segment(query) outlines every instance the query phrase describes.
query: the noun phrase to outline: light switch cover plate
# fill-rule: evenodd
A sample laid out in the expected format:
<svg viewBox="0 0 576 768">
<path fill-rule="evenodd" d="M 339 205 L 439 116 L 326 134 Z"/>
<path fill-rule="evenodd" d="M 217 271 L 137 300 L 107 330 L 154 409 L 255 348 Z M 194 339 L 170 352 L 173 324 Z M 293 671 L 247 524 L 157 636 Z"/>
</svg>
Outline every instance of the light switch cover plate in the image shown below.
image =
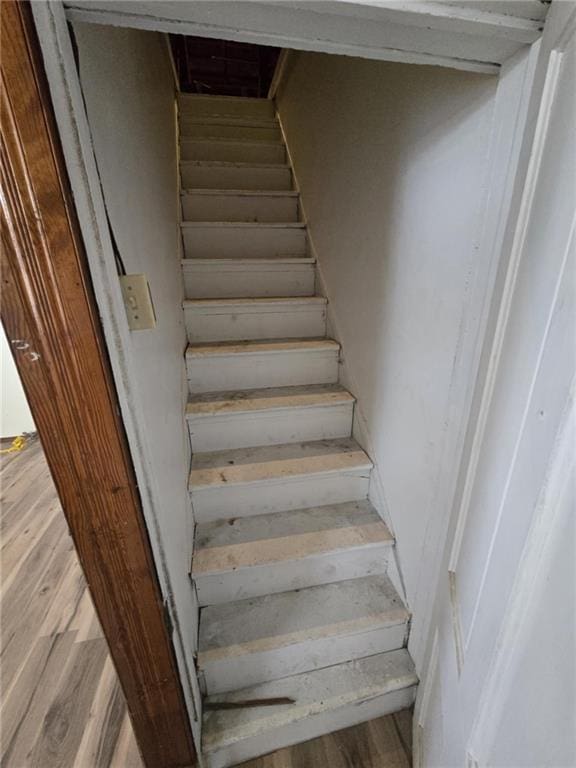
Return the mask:
<svg viewBox="0 0 576 768">
<path fill-rule="evenodd" d="M 147 279 L 145 274 L 120 275 L 121 286 L 130 330 L 142 330 L 155 328 L 156 324 L 156 320 L 149 287 Z"/>
</svg>

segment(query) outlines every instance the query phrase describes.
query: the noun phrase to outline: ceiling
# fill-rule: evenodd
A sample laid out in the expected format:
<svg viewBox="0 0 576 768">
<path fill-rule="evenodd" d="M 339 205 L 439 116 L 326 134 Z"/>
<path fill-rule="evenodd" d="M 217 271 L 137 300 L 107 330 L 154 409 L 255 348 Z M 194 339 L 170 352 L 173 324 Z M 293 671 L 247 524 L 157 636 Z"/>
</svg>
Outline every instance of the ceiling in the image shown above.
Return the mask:
<svg viewBox="0 0 576 768">
<path fill-rule="evenodd" d="M 284 48 L 320 51 L 376 59 L 438 65 L 467 70 L 497 74 L 500 66 L 521 49 L 536 41 L 541 33 L 550 2 L 540 0 L 463 0 L 459 2 L 423 0 L 412 2 L 377 0 L 310 0 L 271 2 L 264 0 L 200 0 L 151 2 L 144 0 L 67 0 L 64 4 L 69 20 L 133 27 Z"/>
</svg>

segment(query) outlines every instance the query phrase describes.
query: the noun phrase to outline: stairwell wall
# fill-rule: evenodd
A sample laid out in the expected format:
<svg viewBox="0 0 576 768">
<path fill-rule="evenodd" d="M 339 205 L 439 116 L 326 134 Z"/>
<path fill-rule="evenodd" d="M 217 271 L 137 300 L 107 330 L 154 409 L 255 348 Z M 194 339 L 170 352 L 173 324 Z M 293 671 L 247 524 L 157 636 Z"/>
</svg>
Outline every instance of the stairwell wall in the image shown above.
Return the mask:
<svg viewBox="0 0 576 768">
<path fill-rule="evenodd" d="M 301 194 L 312 244 L 319 262 L 320 290 L 328 295 L 331 333 L 343 343 L 342 380 L 358 398 L 354 433 L 376 463 L 370 495 L 396 536 L 398 558 L 408 604 L 412 609 L 435 580 L 423 550 L 444 529 L 450 512 L 450 494 L 458 467 L 456 420 L 462 419 L 461 407 L 470 383 L 473 350 L 469 340 L 477 330 L 480 312 L 470 307 L 471 286 L 478 277 L 489 174 L 490 144 L 497 78 L 445 69 L 374 61 L 321 54 L 292 52 L 288 71 L 277 97 L 279 114 Z"/>
<path fill-rule="evenodd" d="M 147 456 L 153 487 L 141 490 L 152 497 L 154 519 L 146 522 L 155 529 L 152 538 L 157 566 L 168 579 L 165 596 L 177 631 L 183 641 L 184 659 L 190 660 L 196 644 L 197 613 L 189 574 L 192 549 L 193 523 L 187 490 L 190 449 L 183 416 L 188 393 L 184 360 L 186 336 L 182 307 L 183 289 L 180 261 L 181 245 L 179 222 L 177 120 L 173 73 L 165 38 L 161 33 L 74 23 L 80 76 L 97 164 L 110 222 L 126 273 L 146 273 L 156 314 L 156 328 L 129 333 L 132 370 L 145 442 L 142 453 Z"/>
</svg>

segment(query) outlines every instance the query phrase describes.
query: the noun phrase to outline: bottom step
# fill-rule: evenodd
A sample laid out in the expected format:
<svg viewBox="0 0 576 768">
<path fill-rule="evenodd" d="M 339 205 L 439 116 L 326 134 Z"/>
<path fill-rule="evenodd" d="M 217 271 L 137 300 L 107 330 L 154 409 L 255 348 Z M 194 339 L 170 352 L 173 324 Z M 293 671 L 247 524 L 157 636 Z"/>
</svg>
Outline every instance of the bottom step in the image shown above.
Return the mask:
<svg viewBox="0 0 576 768">
<path fill-rule="evenodd" d="M 393 712 L 410 707 L 414 701 L 417 679 L 412 661 L 407 651 L 402 649 L 242 689 L 231 693 L 212 696 L 206 700 L 208 704 L 278 697 L 294 698 L 294 704 L 223 710 L 209 710 L 204 713 L 203 754 L 207 768 L 228 768 L 249 759 Z"/>
</svg>

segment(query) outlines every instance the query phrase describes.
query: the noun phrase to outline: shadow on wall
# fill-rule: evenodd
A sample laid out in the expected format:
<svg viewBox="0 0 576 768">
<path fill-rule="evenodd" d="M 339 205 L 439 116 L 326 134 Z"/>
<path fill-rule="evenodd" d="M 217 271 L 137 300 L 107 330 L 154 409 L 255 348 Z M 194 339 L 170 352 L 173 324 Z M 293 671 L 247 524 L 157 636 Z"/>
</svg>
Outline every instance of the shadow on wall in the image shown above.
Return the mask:
<svg viewBox="0 0 576 768">
<path fill-rule="evenodd" d="M 448 516 L 447 479 L 442 474 L 443 455 L 452 447 L 445 442 L 456 390 L 465 384 L 453 376 L 465 329 L 469 287 L 476 270 L 486 196 L 489 142 L 497 78 L 441 68 L 379 62 L 333 55 L 293 52 L 290 69 L 277 101 L 330 308 L 334 334 L 343 343 L 343 380 L 358 398 L 357 434 L 375 462 L 389 518 L 395 532 L 409 603 L 413 605 L 428 526 L 435 524 L 434 508 Z"/>
</svg>

